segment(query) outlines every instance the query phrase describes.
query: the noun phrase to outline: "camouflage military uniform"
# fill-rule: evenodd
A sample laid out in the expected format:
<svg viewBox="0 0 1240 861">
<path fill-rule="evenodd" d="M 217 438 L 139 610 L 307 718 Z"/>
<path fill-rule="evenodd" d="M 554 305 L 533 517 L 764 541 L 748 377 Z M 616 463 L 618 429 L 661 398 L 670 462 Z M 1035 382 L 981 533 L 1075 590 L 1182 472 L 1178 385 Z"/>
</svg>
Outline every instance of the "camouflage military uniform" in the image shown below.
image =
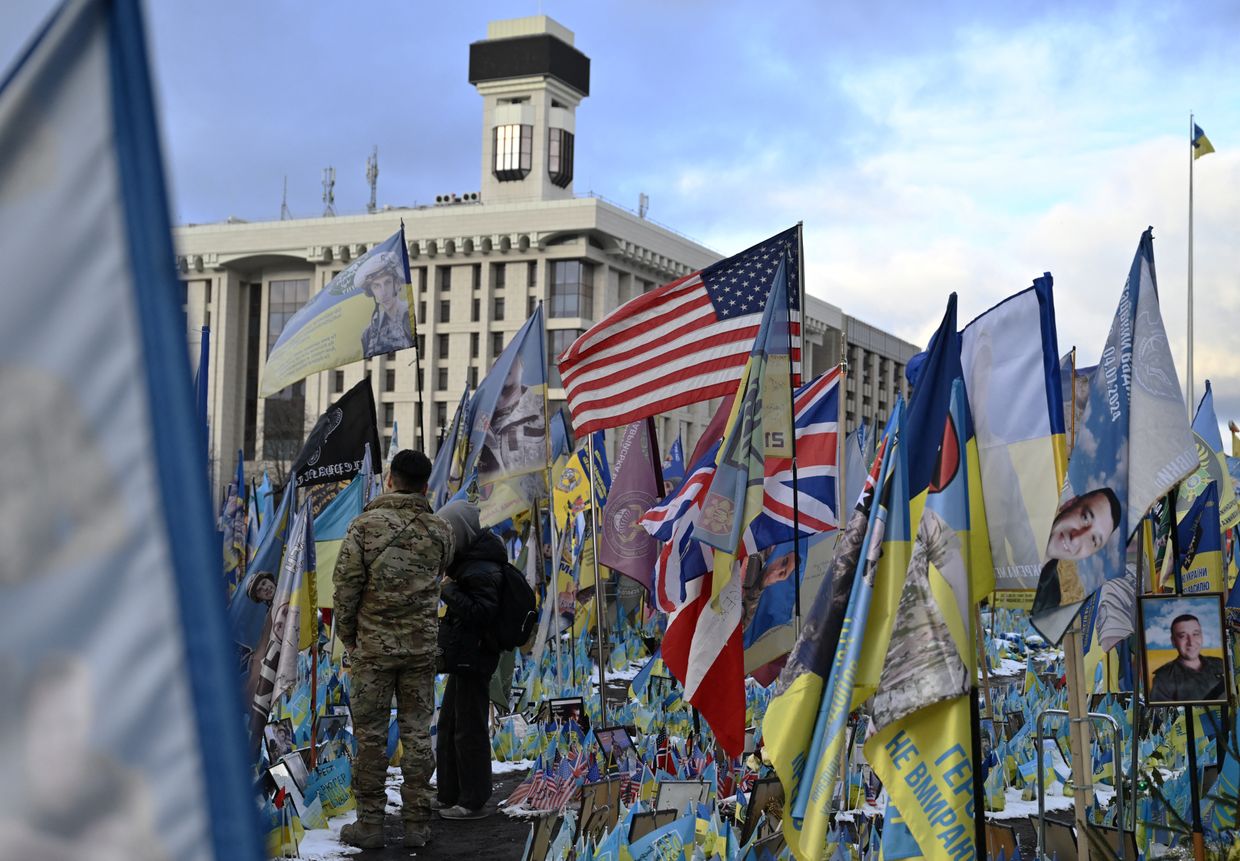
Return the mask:
<svg viewBox="0 0 1240 861">
<path fill-rule="evenodd" d="M 396 694 L 403 755 L 401 760 L 403 817 L 407 835 L 411 829 L 426 829 L 431 815 L 432 791 L 428 783 L 434 767 L 429 732 L 434 703 L 433 686 L 440 576 L 452 553 L 453 531 L 432 513 L 424 493 L 390 492 L 373 499 L 348 528 L 334 571 L 336 631 L 350 653 L 352 680 L 352 714 L 358 752 L 352 775 L 359 823 L 382 826 L 385 805 L 386 749 L 392 695 Z"/>
</svg>

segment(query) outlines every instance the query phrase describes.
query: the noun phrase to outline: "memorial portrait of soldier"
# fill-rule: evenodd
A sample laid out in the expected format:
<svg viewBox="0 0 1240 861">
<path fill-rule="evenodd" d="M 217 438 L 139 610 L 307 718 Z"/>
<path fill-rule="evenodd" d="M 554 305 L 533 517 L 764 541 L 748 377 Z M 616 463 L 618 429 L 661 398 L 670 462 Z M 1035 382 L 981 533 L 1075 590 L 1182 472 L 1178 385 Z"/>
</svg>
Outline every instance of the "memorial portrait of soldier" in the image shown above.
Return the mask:
<svg viewBox="0 0 1240 861">
<path fill-rule="evenodd" d="M 354 281 L 375 303 L 370 322 L 361 335 L 363 354 L 369 357 L 409 347 L 413 342 L 412 327 L 404 288 L 405 278 L 399 258 L 393 253 L 381 253 L 362 263 L 354 275 Z"/>
<path fill-rule="evenodd" d="M 1225 702 L 1227 698 L 1227 668 L 1225 656 L 1222 600 L 1218 593 L 1201 593 L 1190 595 L 1143 595 L 1139 602 L 1142 637 L 1142 649 L 1149 703 L 1162 705 Z"/>
</svg>

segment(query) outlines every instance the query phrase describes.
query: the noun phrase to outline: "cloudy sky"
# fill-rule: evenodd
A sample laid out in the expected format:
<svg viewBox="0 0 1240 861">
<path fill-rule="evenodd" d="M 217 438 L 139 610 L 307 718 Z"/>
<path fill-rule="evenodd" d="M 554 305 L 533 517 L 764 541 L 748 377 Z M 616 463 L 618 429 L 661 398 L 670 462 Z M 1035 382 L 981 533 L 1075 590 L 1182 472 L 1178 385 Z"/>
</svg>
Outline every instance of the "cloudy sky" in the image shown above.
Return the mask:
<svg viewBox="0 0 1240 861">
<path fill-rule="evenodd" d="M 735 252 L 799 220 L 805 223 L 809 292 L 919 344 L 935 329 L 949 291 L 959 292 L 962 324 L 1045 270 L 1054 274 L 1061 349 L 1079 345 L 1084 363 L 1096 362 L 1141 230 L 1152 224 L 1163 311 L 1181 374 L 1184 370 L 1188 224 L 1188 129 L 1191 110 L 1219 151 L 1196 162 L 1196 379 L 1214 379 L 1221 419 L 1240 418 L 1240 370 L 1228 342 L 1240 325 L 1240 107 L 1238 103 L 1240 6 L 1226 2 L 1008 2 L 743 3 L 738 0 L 458 3 L 181 0 L 147 4 L 176 221 L 277 218 L 284 175 L 294 215 L 319 215 L 322 167 L 335 166 L 337 212 L 361 212 L 368 196 L 363 165 L 372 145 L 380 147 L 379 203 L 424 204 L 441 192 L 479 189 L 481 101 L 467 80 L 468 43 L 485 37 L 487 20 L 546 13 L 576 32 L 576 46 L 591 58 L 591 94 L 577 111 L 576 187 L 635 209 L 641 192 L 651 196 L 650 217 L 725 254 Z M 45 0 L 16 0 L 0 48 L 5 63 L 50 3 Z"/>
</svg>

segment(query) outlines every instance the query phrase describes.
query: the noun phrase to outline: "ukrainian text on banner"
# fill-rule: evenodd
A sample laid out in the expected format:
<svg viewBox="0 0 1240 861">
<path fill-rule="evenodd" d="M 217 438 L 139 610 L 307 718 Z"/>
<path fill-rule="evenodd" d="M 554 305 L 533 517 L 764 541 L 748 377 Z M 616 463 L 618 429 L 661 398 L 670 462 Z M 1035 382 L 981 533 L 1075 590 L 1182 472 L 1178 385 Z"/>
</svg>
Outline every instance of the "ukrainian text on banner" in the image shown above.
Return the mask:
<svg viewBox="0 0 1240 861">
<path fill-rule="evenodd" d="M 415 344 L 409 267 L 402 223 L 399 231 L 347 266 L 287 321 L 267 360 L 261 379 L 259 397 L 268 397 L 315 372 L 340 367 L 355 361 L 411 347 Z"/>
<path fill-rule="evenodd" d="M 866 744 L 867 758 L 879 757 L 884 765 L 875 765 L 894 804 L 898 807 L 905 825 L 923 851 L 923 857 L 965 860 L 977 857 L 974 839 L 973 763 L 969 747 L 970 713 L 967 697 L 958 697 L 921 710 L 916 721 L 904 726 L 894 723 L 871 738 Z"/>
<path fill-rule="evenodd" d="M 1093 373 L 1057 513 L 1050 530 L 1045 553 L 1049 559 L 1041 572 L 1031 622 L 1049 640 L 1058 644 L 1082 604 L 1108 580 L 1124 576 L 1128 537 L 1153 503 L 1198 466 L 1198 458 L 1158 303 L 1151 230 L 1141 236 L 1097 370 Z"/>
<path fill-rule="evenodd" d="M 997 591 L 1020 590 L 1025 608 L 1031 605 L 1044 559 L 1044 537 L 1048 534 L 1057 507 L 1066 461 L 1064 426 L 1051 280 L 1049 273 L 1034 281 L 1034 286 L 1011 297 L 972 321 L 961 333 L 961 359 L 977 447 L 982 488 Z"/>
<path fill-rule="evenodd" d="M 140 4 L 131 0 L 62 3 L 0 86 L 0 248 L 6 262 L 5 288 L 0 293 L 0 389 L 6 398 L 0 428 L 6 455 L 0 504 L 5 559 L 0 564 L 0 595 L 5 621 L 0 638 L 4 661 L 5 707 L 0 714 L 0 746 L 8 753 L 3 855 L 15 858 L 90 857 L 258 860 L 262 856 L 245 751 L 233 654 L 224 624 L 220 545 L 214 531 L 202 424 L 195 412 L 184 315 L 179 298 Z"/>
<path fill-rule="evenodd" d="M 824 857 L 828 833 L 833 827 L 831 796 L 838 774 L 838 757 L 848 713 L 856 702 L 853 684 L 874 579 L 877 575 L 888 511 L 894 497 L 906 506 L 905 477 L 896 436 L 902 414 L 902 402 L 898 402 L 888 427 L 881 458 L 874 465 L 876 483 L 872 496 L 860 499 L 833 559 L 830 589 L 822 588 L 784 670 L 764 720 L 764 740 L 785 791 L 784 831 L 789 846 L 799 859 Z"/>
<path fill-rule="evenodd" d="M 973 603 L 970 585 L 970 529 L 965 428 L 967 424 L 962 383 L 958 380 L 953 387 L 948 425 L 939 452 L 935 479 L 925 494 L 915 543 L 901 594 L 879 686 L 872 701 L 875 733 L 866 744 L 866 755 L 920 846 L 933 849 L 929 857 L 974 858 L 973 797 L 970 719 L 968 695 L 975 673 L 972 629 Z M 934 756 L 905 771 L 900 764 L 932 749 Z M 949 792 L 935 785 L 935 778 L 947 781 Z"/>
</svg>

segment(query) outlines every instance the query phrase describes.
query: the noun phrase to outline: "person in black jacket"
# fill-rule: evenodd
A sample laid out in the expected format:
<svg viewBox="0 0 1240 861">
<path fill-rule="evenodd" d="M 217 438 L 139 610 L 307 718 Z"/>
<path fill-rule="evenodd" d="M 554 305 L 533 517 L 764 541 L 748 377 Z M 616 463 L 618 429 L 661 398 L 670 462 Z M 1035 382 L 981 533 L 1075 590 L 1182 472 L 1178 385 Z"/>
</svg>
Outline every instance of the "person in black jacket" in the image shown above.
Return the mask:
<svg viewBox="0 0 1240 861">
<path fill-rule="evenodd" d="M 478 507 L 464 501 L 453 501 L 436 512 L 454 530 L 456 552 L 447 570 L 440 595 L 447 609 L 440 622 L 438 638 L 438 670 L 448 674 L 437 730 L 437 794 L 441 818 L 454 820 L 479 819 L 489 815 L 484 808 L 491 795 L 491 751 L 488 716 L 490 680 L 499 662 L 499 649 L 489 631 L 498 617 L 503 564 L 508 560 L 503 542 L 488 530 L 480 529 Z"/>
</svg>

